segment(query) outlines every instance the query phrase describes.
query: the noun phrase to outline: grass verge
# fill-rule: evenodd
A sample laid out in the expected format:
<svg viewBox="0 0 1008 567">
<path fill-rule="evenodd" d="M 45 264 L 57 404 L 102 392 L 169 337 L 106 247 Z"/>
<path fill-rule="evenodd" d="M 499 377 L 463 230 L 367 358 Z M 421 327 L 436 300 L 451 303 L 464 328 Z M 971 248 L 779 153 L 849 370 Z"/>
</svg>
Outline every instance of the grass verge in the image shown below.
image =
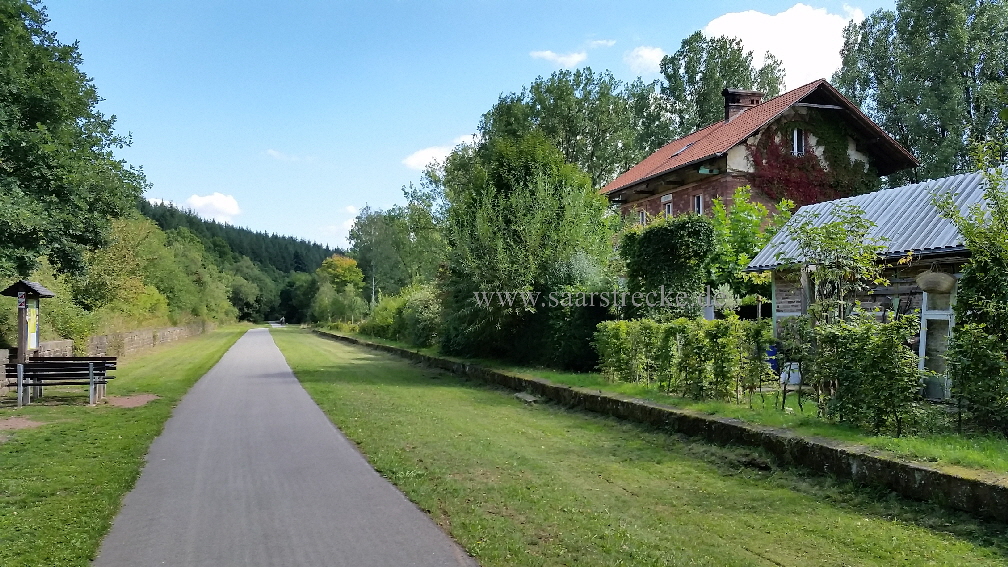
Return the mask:
<svg viewBox="0 0 1008 567">
<path fill-rule="evenodd" d="M 447 374 L 415 366 L 391 356 L 323 339 L 298 329 L 273 330 L 274 338 L 307 391 L 382 474 L 398 486 L 484 565 L 893 565 L 1003 565 L 1008 556 L 1004 525 L 985 523 L 926 504 L 908 502 L 886 493 L 855 488 L 823 478 L 806 478 L 789 470 L 778 470 L 758 452 L 712 446 L 606 418 L 546 405 L 526 405 L 509 394 Z"/>
<path fill-rule="evenodd" d="M 613 383 L 598 373 L 571 373 L 542 368 L 518 366 L 488 359 L 463 359 L 442 355 L 433 348 L 415 349 L 406 344 L 358 334 L 352 335 L 367 341 L 395 346 L 454 360 L 471 362 L 489 368 L 521 376 L 546 379 L 555 383 L 616 393 L 719 416 L 739 419 L 766 426 L 787 428 L 803 435 L 831 438 L 853 445 L 864 445 L 906 459 L 926 462 L 959 473 L 958 467 L 975 471 L 982 476 L 1008 478 L 1008 439 L 1000 436 L 963 436 L 952 433 L 901 437 L 882 435 L 872 435 L 854 427 L 831 423 L 818 418 L 816 404 L 808 400 L 799 408 L 795 393 L 789 394 L 786 412 L 779 409 L 779 398 L 773 393 L 754 396 L 752 406 L 712 401 L 699 402 L 665 394 L 654 386 L 635 383 Z"/>
<path fill-rule="evenodd" d="M 39 428 L 3 432 L 7 438 L 0 443 L 0 565 L 7 566 L 89 566 L 124 497 L 139 476 L 149 445 L 159 433 L 174 407 L 192 384 L 214 365 L 249 327 L 245 325 L 235 325 L 155 349 L 123 361 L 107 389 L 110 396 L 149 392 L 161 397 L 139 408 L 118 408 L 105 404 L 87 408 L 86 388 L 80 387 L 61 392 L 48 390 L 41 403 L 14 410 L 12 396 L 8 396 L 0 410 L 0 419 L 16 416 L 46 423 Z"/>
</svg>

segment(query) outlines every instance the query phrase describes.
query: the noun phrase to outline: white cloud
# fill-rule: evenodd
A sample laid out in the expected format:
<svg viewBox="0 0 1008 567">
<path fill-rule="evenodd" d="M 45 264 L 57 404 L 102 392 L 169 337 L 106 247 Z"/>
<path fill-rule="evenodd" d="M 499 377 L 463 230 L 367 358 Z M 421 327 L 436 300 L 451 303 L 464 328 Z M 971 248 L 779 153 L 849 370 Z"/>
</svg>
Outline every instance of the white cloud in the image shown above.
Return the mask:
<svg viewBox="0 0 1008 567">
<path fill-rule="evenodd" d="M 309 162 L 315 160 L 314 156 L 302 156 L 286 153 L 272 149 L 267 149 L 264 153 L 275 160 L 287 162 Z"/>
<path fill-rule="evenodd" d="M 352 205 L 344 207 L 343 212 L 349 216 L 336 224 L 325 225 L 321 227 L 321 233 L 326 237 L 323 239 L 338 247 L 346 248 L 350 245 L 348 240 L 349 232 L 353 227 L 360 209 Z"/>
<path fill-rule="evenodd" d="M 769 51 L 782 61 L 787 72 L 786 81 L 790 89 L 820 78 L 828 79 L 841 65 L 840 50 L 843 43 L 842 30 L 850 20 L 862 21 L 865 15 L 861 9 L 843 5 L 844 15 L 830 14 L 826 8 L 816 8 L 799 3 L 784 11 L 773 16 L 753 10 L 725 14 L 711 21 L 702 31 L 709 37 L 726 36 L 739 38 L 748 50 L 753 50 L 755 65 L 762 65 L 765 53 Z"/>
<path fill-rule="evenodd" d="M 455 138 L 450 145 L 433 146 L 421 149 L 411 154 L 401 161 L 402 163 L 411 169 L 422 171 L 431 163 L 442 163 L 455 147 L 463 143 L 472 143 L 475 139 L 475 135 L 465 135 Z"/>
<path fill-rule="evenodd" d="M 576 66 L 587 58 L 587 53 L 583 51 L 579 52 L 574 52 L 566 54 L 560 54 L 547 50 L 545 51 L 534 51 L 530 52 L 530 56 L 537 59 L 543 59 L 557 64 L 563 68 L 571 68 Z"/>
<path fill-rule="evenodd" d="M 232 218 L 242 213 L 235 198 L 231 195 L 225 195 L 215 191 L 214 193 L 206 196 L 192 195 L 186 200 L 186 204 L 195 212 L 203 217 L 212 219 L 222 222 L 231 222 Z"/>
<path fill-rule="evenodd" d="M 660 64 L 662 59 L 666 54 L 661 48 L 657 47 L 643 46 L 639 46 L 624 55 L 624 62 L 629 66 L 632 71 L 641 75 L 648 75 L 660 72 Z"/>
<path fill-rule="evenodd" d="M 616 40 L 594 40 L 589 43 L 589 48 L 611 47 L 616 44 Z"/>
</svg>

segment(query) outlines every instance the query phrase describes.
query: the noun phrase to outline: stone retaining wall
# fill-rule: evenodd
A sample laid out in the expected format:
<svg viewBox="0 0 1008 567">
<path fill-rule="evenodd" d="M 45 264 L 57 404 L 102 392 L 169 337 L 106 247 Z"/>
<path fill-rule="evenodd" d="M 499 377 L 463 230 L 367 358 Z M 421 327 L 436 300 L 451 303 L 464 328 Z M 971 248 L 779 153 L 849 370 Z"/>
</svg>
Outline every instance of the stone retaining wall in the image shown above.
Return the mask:
<svg viewBox="0 0 1008 567">
<path fill-rule="evenodd" d="M 42 356 L 108 356 L 127 357 L 157 345 L 201 334 L 212 329 L 211 323 L 201 322 L 182 327 L 136 330 L 91 337 L 88 341 L 86 353 L 75 352 L 73 340 L 44 341 L 40 343 L 35 355 Z M 9 349 L 0 349 L 0 363 L 5 364 L 9 361 Z M 0 378 L 0 397 L 9 391 L 4 379 Z"/>
<path fill-rule="evenodd" d="M 734 419 L 713 416 L 611 393 L 556 384 L 544 379 L 522 377 L 470 364 L 427 355 L 401 348 L 378 344 L 347 336 L 315 331 L 320 336 L 386 352 L 423 364 L 518 391 L 527 391 L 568 407 L 583 409 L 680 433 L 720 444 L 734 444 L 763 449 L 784 465 L 801 467 L 814 472 L 828 474 L 860 484 L 883 486 L 905 497 L 929 501 L 987 518 L 1008 522 L 1008 480 L 975 478 L 939 470 L 920 463 L 906 462 L 863 446 L 848 446 L 830 439 L 804 437 L 787 430 L 757 425 Z"/>
<path fill-rule="evenodd" d="M 111 356 L 126 357 L 157 345 L 201 334 L 210 328 L 208 323 L 196 323 L 188 326 L 159 329 L 144 329 L 91 337 L 88 343 L 87 356 Z"/>
<path fill-rule="evenodd" d="M 46 357 L 65 357 L 74 355 L 74 344 L 72 340 L 59 340 L 57 341 L 44 341 L 39 343 L 39 347 L 35 353 L 35 356 Z"/>
</svg>

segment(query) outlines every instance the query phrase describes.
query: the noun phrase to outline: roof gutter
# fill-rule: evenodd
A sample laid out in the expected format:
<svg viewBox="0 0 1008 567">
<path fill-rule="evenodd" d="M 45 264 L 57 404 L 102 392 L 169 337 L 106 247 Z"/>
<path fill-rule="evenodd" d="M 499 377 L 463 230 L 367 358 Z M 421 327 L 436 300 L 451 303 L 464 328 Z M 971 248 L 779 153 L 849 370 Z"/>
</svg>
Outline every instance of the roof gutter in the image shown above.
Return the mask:
<svg viewBox="0 0 1008 567">
<path fill-rule="evenodd" d="M 673 169 L 665 170 L 642 179 L 632 184 L 622 186 L 601 194 L 608 196 L 614 193 L 640 185 L 645 184 L 650 181 L 669 173 L 683 169 L 712 158 L 722 157 L 727 154 L 727 151 L 724 152 L 709 154 L 705 156 L 683 164 Z"/>
<path fill-rule="evenodd" d="M 965 246 L 959 246 L 955 247 L 951 247 L 921 251 L 916 250 L 910 251 L 879 253 L 877 261 L 894 260 L 905 257 L 912 251 L 914 259 L 923 258 L 932 259 L 939 258 L 943 256 L 966 253 L 967 255 L 971 254 L 970 250 Z M 755 272 L 772 271 L 786 265 L 783 263 L 777 263 L 773 264 L 766 264 L 758 266 L 748 266 L 742 271 L 751 273 Z"/>
</svg>

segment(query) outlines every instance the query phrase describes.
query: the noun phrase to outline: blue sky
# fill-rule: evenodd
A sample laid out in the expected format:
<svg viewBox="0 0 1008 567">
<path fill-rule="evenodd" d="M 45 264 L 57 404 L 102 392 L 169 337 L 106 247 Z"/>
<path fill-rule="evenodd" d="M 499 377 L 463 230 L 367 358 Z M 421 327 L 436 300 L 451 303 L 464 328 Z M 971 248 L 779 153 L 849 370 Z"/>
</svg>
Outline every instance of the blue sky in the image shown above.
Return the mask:
<svg viewBox="0 0 1008 567">
<path fill-rule="evenodd" d="M 53 29 L 63 42 L 79 41 L 85 72 L 92 76 L 103 99 L 101 110 L 118 117 L 118 131 L 132 133 L 133 145 L 119 156 L 144 169 L 152 186 L 147 197 L 169 200 L 242 226 L 343 246 L 353 212 L 367 204 L 382 208 L 402 201 L 401 186 L 420 178 L 419 164 L 451 147 L 461 137 L 474 132 L 480 117 L 502 93 L 519 90 L 536 77 L 569 65 L 611 70 L 619 79 L 656 78 L 655 65 L 662 53 L 675 51 L 683 38 L 697 30 L 736 35 L 759 54 L 769 48 L 786 62 L 791 87 L 830 74 L 842 23 L 892 4 L 878 1 L 764 2 L 721 1 L 691 2 L 494 1 L 224 2 L 179 0 L 159 3 L 118 0 L 52 0 L 45 2 Z"/>
</svg>

